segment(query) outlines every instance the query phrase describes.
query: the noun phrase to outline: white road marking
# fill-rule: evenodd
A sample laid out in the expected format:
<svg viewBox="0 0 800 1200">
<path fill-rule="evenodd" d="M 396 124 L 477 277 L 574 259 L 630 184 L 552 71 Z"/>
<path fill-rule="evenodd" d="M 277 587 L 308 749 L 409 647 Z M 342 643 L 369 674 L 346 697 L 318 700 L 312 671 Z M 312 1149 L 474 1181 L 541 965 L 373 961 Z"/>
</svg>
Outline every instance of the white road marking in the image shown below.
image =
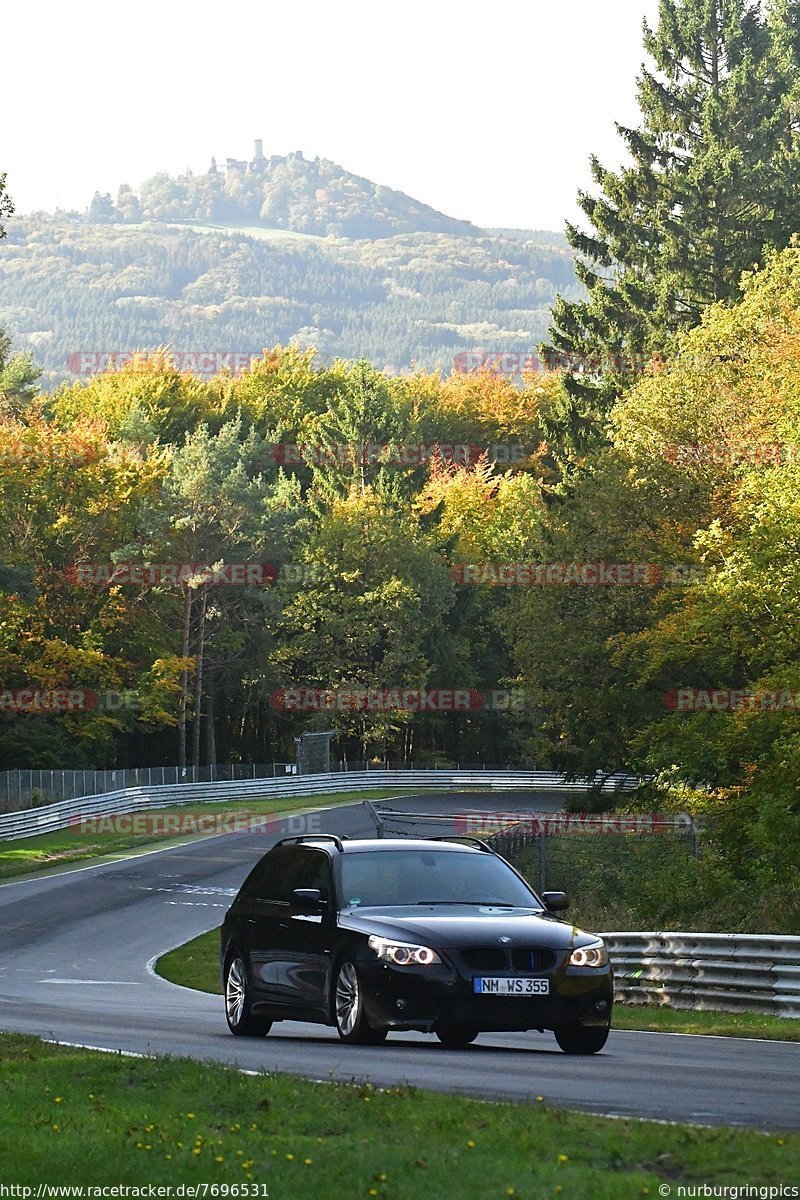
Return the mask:
<svg viewBox="0 0 800 1200">
<path fill-rule="evenodd" d="M 95 980 L 89 979 L 56 978 L 48 978 L 35 981 L 40 984 L 79 985 L 120 986 L 141 986 L 141 982 L 129 981 Z"/>
<path fill-rule="evenodd" d="M 143 885 L 137 885 L 134 890 L 158 893 L 169 893 L 178 892 L 195 895 L 216 895 L 230 897 L 235 897 L 238 892 L 238 888 L 205 887 L 198 885 L 179 883 L 171 887 L 158 887 Z"/>
</svg>

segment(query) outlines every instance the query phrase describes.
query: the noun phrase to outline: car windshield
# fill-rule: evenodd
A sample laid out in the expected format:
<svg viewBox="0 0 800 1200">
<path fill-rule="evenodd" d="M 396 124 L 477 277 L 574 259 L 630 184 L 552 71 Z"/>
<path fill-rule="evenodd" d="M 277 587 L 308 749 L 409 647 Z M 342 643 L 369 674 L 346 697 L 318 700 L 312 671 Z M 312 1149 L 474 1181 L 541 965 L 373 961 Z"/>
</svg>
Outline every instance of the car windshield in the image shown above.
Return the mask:
<svg viewBox="0 0 800 1200">
<path fill-rule="evenodd" d="M 378 850 L 344 854 L 341 859 L 344 906 L 393 906 L 429 903 L 455 905 L 484 904 L 532 908 L 542 908 L 535 895 L 501 859 L 486 853 L 461 853 L 440 849 L 412 849 L 404 850 Z"/>
</svg>

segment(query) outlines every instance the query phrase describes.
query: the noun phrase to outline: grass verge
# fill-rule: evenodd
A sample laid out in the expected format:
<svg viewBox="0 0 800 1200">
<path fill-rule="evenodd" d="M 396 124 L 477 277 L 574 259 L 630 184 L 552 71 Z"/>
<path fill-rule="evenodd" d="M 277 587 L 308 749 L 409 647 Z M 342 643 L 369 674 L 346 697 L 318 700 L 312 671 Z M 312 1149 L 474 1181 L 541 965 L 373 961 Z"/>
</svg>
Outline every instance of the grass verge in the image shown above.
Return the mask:
<svg viewBox="0 0 800 1200">
<path fill-rule="evenodd" d="M 47 868 L 124 852 L 174 840 L 189 841 L 192 837 L 176 833 L 175 821 L 184 820 L 184 828 L 191 825 L 193 819 L 215 817 L 222 819 L 228 814 L 276 815 L 315 810 L 321 807 L 358 802 L 365 799 L 375 800 L 397 795 L 397 788 L 360 790 L 323 796 L 273 797 L 243 801 L 235 804 L 197 803 L 143 811 L 132 815 L 142 818 L 142 824 L 153 828 L 135 833 L 106 831 L 101 823 L 102 818 L 94 818 L 90 831 L 76 825 L 67 829 L 27 838 L 14 839 L 0 842 L 0 881 Z M 118 820 L 131 814 L 114 814 L 110 821 Z"/>
<path fill-rule="evenodd" d="M 758 1038 L 772 1040 L 800 1041 L 800 1021 L 752 1013 L 728 1013 L 712 1011 L 685 1011 L 659 1007 L 616 1003 L 614 1009 L 613 1028 L 621 1029 L 660 1032 Z M 173 983 L 213 994 L 221 994 L 219 971 L 219 929 L 212 929 L 160 958 L 156 967 L 158 974 Z"/>
<path fill-rule="evenodd" d="M 84 1186 L 206 1184 L 209 1196 L 238 1193 L 211 1190 L 213 1185 L 250 1184 L 281 1200 L 329 1200 L 333 1196 L 387 1200 L 453 1200 L 554 1196 L 617 1200 L 658 1194 L 659 1184 L 712 1184 L 728 1181 L 735 1162 L 737 1177 L 774 1187 L 800 1175 L 800 1136 L 604 1119 L 552 1108 L 534 1092 L 530 1103 L 494 1104 L 400 1087 L 380 1091 L 369 1085 L 317 1084 L 283 1076 L 246 1076 L 215 1064 L 173 1059 L 138 1059 L 53 1046 L 23 1035 L 0 1035 L 0 1084 L 5 1102 L 0 1149 L 3 1183 L 31 1186 L 40 1183 Z"/>
<path fill-rule="evenodd" d="M 800 1019 L 782 1018 L 750 1012 L 731 1013 L 705 1010 L 701 1011 L 677 1010 L 660 1006 L 615 1004 L 613 1022 L 614 1028 L 671 1033 L 701 1034 L 719 1036 L 757 1038 L 771 1040 L 800 1041 Z"/>
<path fill-rule="evenodd" d="M 170 982 L 192 989 L 214 994 L 221 995 L 220 966 L 220 937 L 219 928 L 214 928 L 159 958 L 156 964 L 156 973 Z"/>
</svg>

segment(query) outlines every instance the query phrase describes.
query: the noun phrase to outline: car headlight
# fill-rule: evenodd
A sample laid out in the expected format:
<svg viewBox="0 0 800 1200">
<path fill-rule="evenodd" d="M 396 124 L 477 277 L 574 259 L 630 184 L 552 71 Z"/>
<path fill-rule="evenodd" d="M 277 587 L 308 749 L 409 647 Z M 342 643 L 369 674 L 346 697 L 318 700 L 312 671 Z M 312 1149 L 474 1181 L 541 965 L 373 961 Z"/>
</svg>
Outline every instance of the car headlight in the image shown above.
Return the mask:
<svg viewBox="0 0 800 1200">
<path fill-rule="evenodd" d="M 424 966 L 441 963 L 441 959 L 435 951 L 428 947 L 390 940 L 373 935 L 369 937 L 368 943 L 370 948 L 382 959 L 397 966 L 416 965 Z"/>
<path fill-rule="evenodd" d="M 608 954 L 602 939 L 589 945 L 575 948 L 570 955 L 569 964 L 576 967 L 586 967 L 599 968 L 608 965 Z"/>
</svg>

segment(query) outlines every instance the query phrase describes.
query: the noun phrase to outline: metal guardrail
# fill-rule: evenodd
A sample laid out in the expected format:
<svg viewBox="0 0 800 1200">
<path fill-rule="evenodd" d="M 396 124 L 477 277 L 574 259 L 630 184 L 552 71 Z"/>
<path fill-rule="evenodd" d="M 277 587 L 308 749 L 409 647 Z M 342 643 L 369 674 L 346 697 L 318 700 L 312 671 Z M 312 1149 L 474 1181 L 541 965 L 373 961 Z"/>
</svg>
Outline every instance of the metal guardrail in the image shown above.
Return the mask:
<svg viewBox="0 0 800 1200">
<path fill-rule="evenodd" d="M 296 763 L 272 762 L 271 763 L 221 764 L 199 767 L 166 766 L 100 770 L 84 769 L 18 769 L 0 772 L 0 814 L 44 806 L 64 800 L 98 796 L 128 788 L 198 783 L 211 783 L 248 779 L 281 778 L 298 773 Z M 464 763 L 441 765 L 435 761 L 424 769 L 413 763 L 384 763 L 378 766 L 363 762 L 330 764 L 330 773 L 355 773 L 361 771 L 440 769 L 488 773 L 512 769 L 508 766 Z M 638 784 L 638 778 L 617 773 L 609 776 L 598 772 L 594 784 L 603 791 L 618 790 L 627 791 Z M 321 773 L 321 764 L 316 771 L 309 769 L 305 774 Z M 560 781 L 561 775 L 552 771 L 551 777 Z"/>
<path fill-rule="evenodd" d="M 366 771 L 222 782 L 126 788 L 94 796 L 86 796 L 32 809 L 0 815 L 0 840 L 29 837 L 66 828 L 83 817 L 96 817 L 192 803 L 219 803 L 280 796 L 286 797 L 323 795 L 366 788 L 443 787 L 478 787 L 484 790 L 509 790 L 513 789 L 583 791 L 590 786 L 589 781 L 566 781 L 561 773 L 540 771 L 434 770 L 371 770 Z M 611 776 L 605 782 L 604 791 L 631 791 L 638 782 L 633 776 Z"/>
<path fill-rule="evenodd" d="M 616 998 L 632 1004 L 652 1004 L 692 1010 L 750 1011 L 800 1019 L 800 937 L 763 934 L 671 932 L 612 932 L 603 935 L 615 973 Z"/>
<path fill-rule="evenodd" d="M 38 807 L 63 800 L 98 795 L 127 788 L 271 777 L 281 777 L 297 772 L 294 764 L 274 762 L 218 764 L 198 768 L 171 766 L 101 769 L 19 769 L 0 771 L 0 813 Z"/>
</svg>

